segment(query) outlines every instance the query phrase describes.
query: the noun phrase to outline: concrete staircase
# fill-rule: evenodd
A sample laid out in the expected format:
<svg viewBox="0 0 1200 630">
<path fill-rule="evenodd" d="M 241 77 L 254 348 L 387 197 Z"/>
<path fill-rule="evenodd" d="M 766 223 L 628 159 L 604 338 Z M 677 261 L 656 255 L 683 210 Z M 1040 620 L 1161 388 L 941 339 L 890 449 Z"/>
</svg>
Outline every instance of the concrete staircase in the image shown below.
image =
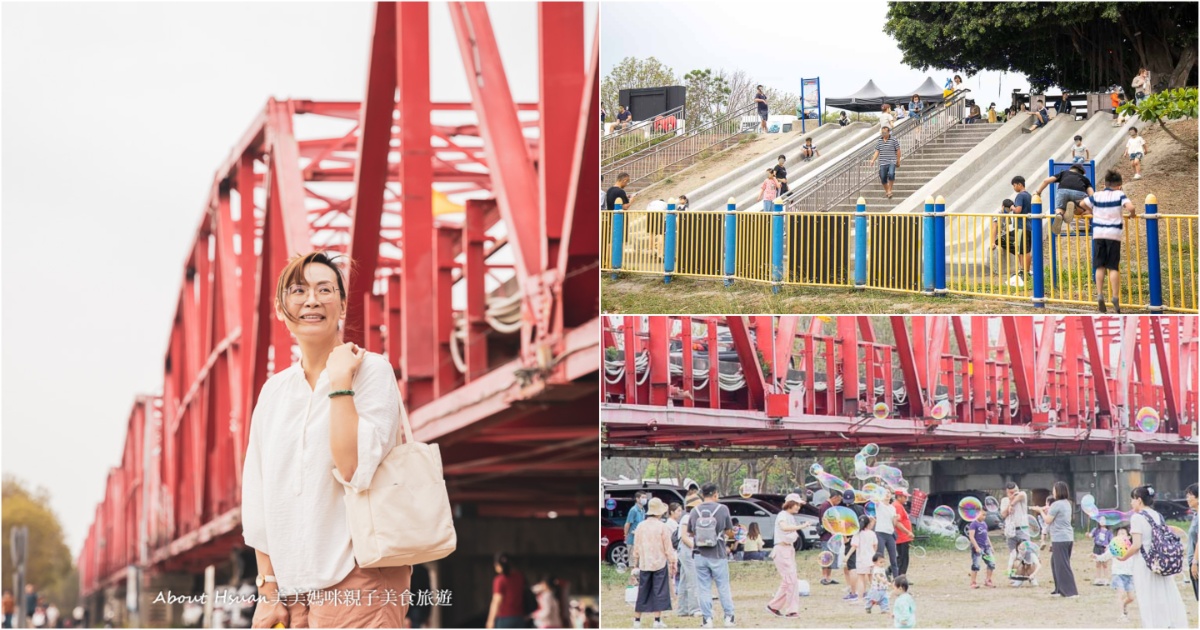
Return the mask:
<svg viewBox="0 0 1200 630">
<path fill-rule="evenodd" d="M 686 157 L 666 165 L 654 172 L 642 177 L 633 180 L 625 187 L 625 191 L 630 194 L 636 193 L 662 180 L 673 176 L 683 170 L 701 161 L 739 144 L 748 135 L 744 134 L 737 134 L 724 139 L 699 154 Z M 652 147 L 624 159 L 605 168 L 613 173 L 612 179 L 615 179 L 615 174 L 620 172 L 625 164 L 635 161 L 649 152 L 654 151 L 656 147 Z M 605 186 L 611 186 L 614 182 L 604 182 Z"/>
<path fill-rule="evenodd" d="M 955 125 L 939 138 L 922 147 L 915 155 L 902 155 L 900 165 L 896 172 L 896 180 L 893 187 L 893 199 L 887 199 L 882 186 L 876 177 L 873 183 L 850 195 L 832 210 L 840 212 L 854 212 L 858 197 L 865 198 L 868 212 L 887 212 L 915 192 L 1003 125 L 999 124 L 963 124 Z"/>
</svg>

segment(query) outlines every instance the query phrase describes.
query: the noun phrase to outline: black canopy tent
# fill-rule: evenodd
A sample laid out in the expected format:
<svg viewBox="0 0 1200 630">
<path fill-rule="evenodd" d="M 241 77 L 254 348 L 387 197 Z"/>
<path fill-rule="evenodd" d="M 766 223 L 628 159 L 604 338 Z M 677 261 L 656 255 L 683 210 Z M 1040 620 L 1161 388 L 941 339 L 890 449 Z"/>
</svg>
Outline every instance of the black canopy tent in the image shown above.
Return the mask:
<svg viewBox="0 0 1200 630">
<path fill-rule="evenodd" d="M 887 95 L 874 84 L 873 80 L 869 80 L 860 90 L 850 96 L 838 98 L 825 98 L 825 104 L 826 108 L 834 108 L 857 112 L 876 112 L 880 110 L 882 104 L 893 102 Z"/>
<path fill-rule="evenodd" d="M 826 107 L 856 112 L 878 112 L 884 103 L 888 103 L 894 106 L 909 103 L 913 94 L 919 95 L 924 103 L 931 104 L 941 103 L 943 99 L 943 89 L 935 83 L 931 77 L 926 77 L 925 81 L 914 90 L 893 96 L 888 95 L 876 86 L 873 80 L 868 81 L 858 92 L 846 97 L 825 99 Z"/>
</svg>

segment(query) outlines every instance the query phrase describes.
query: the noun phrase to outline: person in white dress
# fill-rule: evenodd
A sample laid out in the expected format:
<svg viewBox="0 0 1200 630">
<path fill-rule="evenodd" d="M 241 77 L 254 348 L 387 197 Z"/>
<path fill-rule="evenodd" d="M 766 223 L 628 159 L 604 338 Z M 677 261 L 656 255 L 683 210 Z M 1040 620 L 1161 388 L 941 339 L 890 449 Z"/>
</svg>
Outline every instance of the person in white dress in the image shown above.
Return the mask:
<svg viewBox="0 0 1200 630">
<path fill-rule="evenodd" d="M 1151 571 L 1143 555 L 1151 549 L 1151 520 L 1157 524 L 1165 524 L 1163 517 L 1152 508 L 1155 500 L 1155 490 L 1150 486 L 1138 486 L 1131 491 L 1131 504 L 1135 513 L 1131 516 L 1132 545 L 1118 560 L 1133 559 L 1132 568 L 1134 588 L 1143 628 L 1182 628 L 1189 627 L 1186 610 L 1174 576 L 1162 576 Z"/>
</svg>

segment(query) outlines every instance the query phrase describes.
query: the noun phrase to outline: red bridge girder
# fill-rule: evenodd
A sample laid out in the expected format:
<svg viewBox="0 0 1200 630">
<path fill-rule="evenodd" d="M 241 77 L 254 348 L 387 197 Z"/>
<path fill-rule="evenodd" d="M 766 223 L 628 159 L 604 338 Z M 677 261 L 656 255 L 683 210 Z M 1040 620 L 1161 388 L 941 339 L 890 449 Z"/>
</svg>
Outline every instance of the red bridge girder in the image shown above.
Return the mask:
<svg viewBox="0 0 1200 630">
<path fill-rule="evenodd" d="M 379 3 L 376 11 L 365 103 L 271 99 L 216 172 L 184 270 L 164 363 L 162 394 L 136 397 L 120 465 L 112 469 L 78 562 L 84 595 L 124 579 L 131 564 L 153 572 L 203 569 L 240 545 L 240 474 L 254 400 L 268 376 L 290 364 L 295 356 L 292 337 L 273 312 L 274 282 L 289 256 L 318 248 L 350 254 L 356 264 L 350 275 L 347 338 L 386 356 L 393 365 L 417 439 L 440 444 L 451 501 L 484 516 L 596 515 L 595 489 L 598 308 L 598 216 L 592 206 L 598 175 L 597 124 L 598 48 L 585 48 L 583 3 L 540 3 L 537 22 L 540 97 L 537 103 L 513 103 L 484 4 L 450 3 L 468 77 L 485 77 L 488 93 L 473 88 L 471 103 L 434 103 L 429 100 L 429 4 Z M 462 206 L 462 213 L 434 216 L 437 196 Z M 506 314 L 489 313 L 489 301 L 511 298 L 517 305 Z M 491 260 L 508 249 L 519 264 Z M 518 119 L 517 111 L 537 111 L 537 120 Z M 316 119 L 324 133 L 306 133 Z M 513 496 L 513 488 L 528 488 L 523 498 Z"/>
<path fill-rule="evenodd" d="M 870 441 L 902 451 L 1019 451 L 1112 452 L 1120 443 L 1132 444 L 1138 452 L 1195 453 L 1198 379 L 1196 361 L 1198 342 L 1195 318 L 1165 316 L 1130 318 L 1074 316 L 1044 317 L 805 317 L 798 316 L 650 317 L 605 317 L 605 381 L 601 410 L 605 444 L 609 448 L 679 450 L 762 447 L 854 452 Z M 1160 411 L 1162 422 L 1156 433 L 1145 433 L 1119 422 L 1145 405 Z M 937 400 L 951 400 L 951 412 L 939 422 L 929 412 Z M 872 408 L 880 401 L 888 405 L 886 418 L 875 418 Z M 885 333 L 895 341 L 880 344 Z M 719 364 L 719 378 L 709 370 Z"/>
</svg>

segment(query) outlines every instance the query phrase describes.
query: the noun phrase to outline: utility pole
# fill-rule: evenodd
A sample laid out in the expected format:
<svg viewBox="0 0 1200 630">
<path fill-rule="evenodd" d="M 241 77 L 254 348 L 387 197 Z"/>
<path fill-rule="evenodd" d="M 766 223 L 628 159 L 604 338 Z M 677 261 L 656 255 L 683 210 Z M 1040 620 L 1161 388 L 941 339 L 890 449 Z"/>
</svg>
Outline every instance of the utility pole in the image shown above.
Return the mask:
<svg viewBox="0 0 1200 630">
<path fill-rule="evenodd" d="M 14 569 L 13 585 L 16 604 L 16 611 L 13 628 L 23 628 L 27 627 L 25 616 L 26 612 L 25 601 L 25 576 L 27 551 L 28 531 L 27 526 L 13 526 L 10 531 L 10 545 Z"/>
</svg>

